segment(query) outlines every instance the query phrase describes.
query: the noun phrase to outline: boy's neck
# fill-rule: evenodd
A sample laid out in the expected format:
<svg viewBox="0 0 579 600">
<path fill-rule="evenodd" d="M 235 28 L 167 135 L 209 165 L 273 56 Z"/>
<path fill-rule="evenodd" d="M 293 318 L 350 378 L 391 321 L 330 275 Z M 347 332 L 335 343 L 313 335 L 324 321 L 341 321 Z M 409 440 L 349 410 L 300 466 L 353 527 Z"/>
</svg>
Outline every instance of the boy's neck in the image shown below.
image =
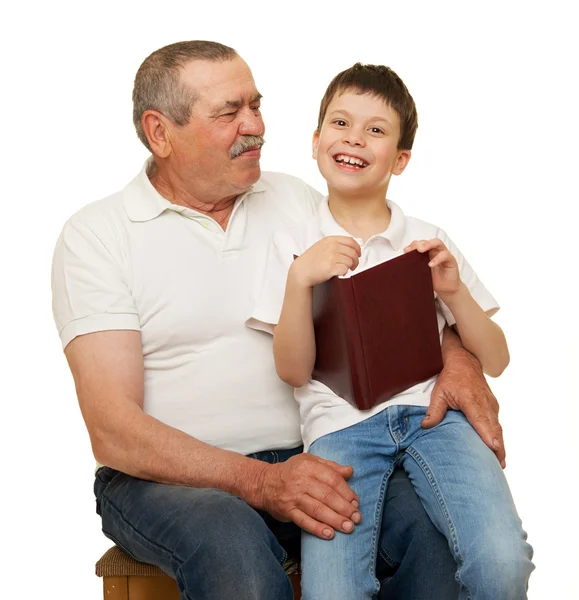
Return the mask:
<svg viewBox="0 0 579 600">
<path fill-rule="evenodd" d="M 352 236 L 360 239 L 364 242 L 374 235 L 384 232 L 390 224 L 391 212 L 387 205 L 384 190 L 375 194 L 351 195 L 329 190 L 328 199 L 329 208 L 335 221 Z"/>
</svg>

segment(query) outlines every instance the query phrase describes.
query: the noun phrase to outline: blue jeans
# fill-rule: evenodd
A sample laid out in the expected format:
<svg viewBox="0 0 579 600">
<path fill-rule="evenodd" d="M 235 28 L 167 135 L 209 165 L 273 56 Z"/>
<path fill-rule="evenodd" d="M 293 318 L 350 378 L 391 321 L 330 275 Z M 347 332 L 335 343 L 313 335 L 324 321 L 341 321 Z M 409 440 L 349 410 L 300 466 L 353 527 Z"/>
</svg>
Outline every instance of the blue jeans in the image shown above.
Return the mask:
<svg viewBox="0 0 579 600">
<path fill-rule="evenodd" d="M 426 411 L 423 407 L 393 406 L 358 424 L 319 438 L 310 446 L 310 453 L 354 467 L 354 475 L 349 484 L 360 497 L 362 522 L 350 536 L 338 533 L 332 541 L 322 541 L 307 533 L 302 534 L 302 580 L 303 600 L 360 600 L 377 598 L 379 582 L 375 575 L 375 565 L 380 552 L 378 541 L 384 519 L 397 517 L 383 513 L 384 499 L 387 495 L 389 479 L 397 463 L 405 470 L 431 520 L 445 537 L 456 562 L 456 578 L 460 586 L 460 600 L 525 600 L 529 576 L 534 567 L 531 561 L 532 551 L 518 516 L 503 472 L 495 456 L 483 442 L 461 412 L 449 411 L 441 424 L 430 430 L 421 429 L 420 423 Z M 439 597 L 432 591 L 431 598 Z"/>
<path fill-rule="evenodd" d="M 102 517 L 103 533 L 137 560 L 154 564 L 176 579 L 183 600 L 214 600 L 229 598 L 240 600 L 291 600 L 293 596 L 291 586 L 282 566 L 287 554 L 300 554 L 300 530 L 292 523 L 281 523 L 267 514 L 255 511 L 240 499 L 220 490 L 166 485 L 137 479 L 104 466 L 97 473 L 95 484 L 97 511 Z M 432 525 L 404 472 L 398 469 L 391 478 L 392 483 L 384 501 L 384 522 L 390 525 L 382 529 L 378 546 L 378 576 L 383 583 L 380 598 L 384 600 L 457 600 L 458 588 L 454 578 L 455 565 L 444 538 Z M 300 448 L 294 450 L 261 452 L 250 457 L 273 463 L 283 461 L 300 452 Z"/>
</svg>

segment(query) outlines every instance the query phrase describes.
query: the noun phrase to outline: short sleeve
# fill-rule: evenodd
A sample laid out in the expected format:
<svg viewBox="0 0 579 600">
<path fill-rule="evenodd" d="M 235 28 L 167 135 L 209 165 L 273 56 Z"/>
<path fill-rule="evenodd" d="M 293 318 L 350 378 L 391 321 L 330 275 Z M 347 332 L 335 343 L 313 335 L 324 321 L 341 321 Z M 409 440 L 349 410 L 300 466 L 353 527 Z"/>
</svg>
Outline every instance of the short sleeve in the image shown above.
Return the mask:
<svg viewBox="0 0 579 600">
<path fill-rule="evenodd" d="M 458 264 L 461 279 L 474 299 L 489 316 L 493 315 L 500 309 L 499 305 L 495 299 L 480 280 L 475 272 L 457 247 L 443 230 L 438 230 L 437 237 L 442 240 L 456 259 Z M 456 321 L 449 308 L 438 298 L 437 300 L 441 310 L 448 324 L 452 326 Z"/>
<path fill-rule="evenodd" d="M 65 226 L 58 240 L 53 257 L 52 270 L 52 290 L 53 314 L 64 349 L 77 336 L 99 331 L 112 330 L 140 330 L 140 325 L 135 304 L 122 271 L 120 263 L 98 234 L 82 223 L 69 221 Z"/>
<path fill-rule="evenodd" d="M 250 316 L 246 321 L 246 325 L 251 328 L 273 334 L 274 327 L 278 324 L 283 304 L 288 273 L 295 256 L 301 253 L 295 240 L 285 230 L 280 230 L 274 235 L 270 244 L 264 270 L 258 278 L 253 297 L 253 308 Z"/>
</svg>

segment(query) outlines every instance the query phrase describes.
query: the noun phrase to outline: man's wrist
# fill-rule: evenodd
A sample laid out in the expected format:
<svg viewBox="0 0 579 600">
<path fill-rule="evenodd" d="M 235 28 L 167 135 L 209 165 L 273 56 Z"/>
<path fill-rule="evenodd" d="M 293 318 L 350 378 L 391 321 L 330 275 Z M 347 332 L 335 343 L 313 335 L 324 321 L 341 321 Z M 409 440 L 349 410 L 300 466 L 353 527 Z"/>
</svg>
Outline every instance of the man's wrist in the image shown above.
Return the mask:
<svg viewBox="0 0 579 600">
<path fill-rule="evenodd" d="M 249 505 L 257 509 L 262 509 L 264 506 L 264 494 L 263 494 L 266 472 L 271 465 L 269 463 L 245 457 L 245 461 L 240 466 L 237 471 L 237 475 L 235 481 L 235 488 L 232 493 L 242 498 Z"/>
</svg>

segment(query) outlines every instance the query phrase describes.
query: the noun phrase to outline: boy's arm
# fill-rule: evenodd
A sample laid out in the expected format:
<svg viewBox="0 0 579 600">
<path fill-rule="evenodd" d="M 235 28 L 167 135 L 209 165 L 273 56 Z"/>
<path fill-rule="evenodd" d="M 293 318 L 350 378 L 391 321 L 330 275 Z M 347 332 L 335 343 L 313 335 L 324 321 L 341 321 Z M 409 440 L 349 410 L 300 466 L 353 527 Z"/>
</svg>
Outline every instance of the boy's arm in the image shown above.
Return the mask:
<svg viewBox="0 0 579 600">
<path fill-rule="evenodd" d="M 509 352 L 503 331 L 476 302 L 465 285 L 461 282 L 457 291 L 449 293 L 439 293 L 439 297 L 447 306 L 452 313 L 456 321 L 456 328 L 465 348 L 477 357 L 481 363 L 484 372 L 492 377 L 497 377 L 502 373 L 509 363 Z"/>
<path fill-rule="evenodd" d="M 300 284 L 295 275 L 295 271 L 290 268 L 287 281 L 283 305 L 278 325 L 274 328 L 273 347 L 276 370 L 281 379 L 293 387 L 302 387 L 308 381 L 311 376 L 315 360 L 315 343 L 312 312 L 312 287 Z"/>
<path fill-rule="evenodd" d="M 491 376 L 496 377 L 501 374 L 509 363 L 509 354 L 505 337 L 500 327 L 491 320 L 489 316 L 472 296 L 468 288 L 461 279 L 457 261 L 455 257 L 439 238 L 428 240 L 415 241 L 409 246 L 404 251 L 416 250 L 422 253 L 428 252 L 430 259 L 429 265 L 432 271 L 433 287 L 439 298 L 447 307 L 455 321 L 456 327 L 465 348 L 477 357 L 481 363 L 484 372 Z"/>
<path fill-rule="evenodd" d="M 323 239 L 312 246 L 299 257 L 295 259 L 289 270 L 281 314 L 274 332 L 274 356 L 277 373 L 283 381 L 294 387 L 302 387 L 310 379 L 315 360 L 315 343 L 312 312 L 312 289 L 314 285 L 321 283 L 335 276 L 340 276 L 357 267 L 361 249 L 353 238 L 342 236 L 332 236 Z"/>
</svg>

